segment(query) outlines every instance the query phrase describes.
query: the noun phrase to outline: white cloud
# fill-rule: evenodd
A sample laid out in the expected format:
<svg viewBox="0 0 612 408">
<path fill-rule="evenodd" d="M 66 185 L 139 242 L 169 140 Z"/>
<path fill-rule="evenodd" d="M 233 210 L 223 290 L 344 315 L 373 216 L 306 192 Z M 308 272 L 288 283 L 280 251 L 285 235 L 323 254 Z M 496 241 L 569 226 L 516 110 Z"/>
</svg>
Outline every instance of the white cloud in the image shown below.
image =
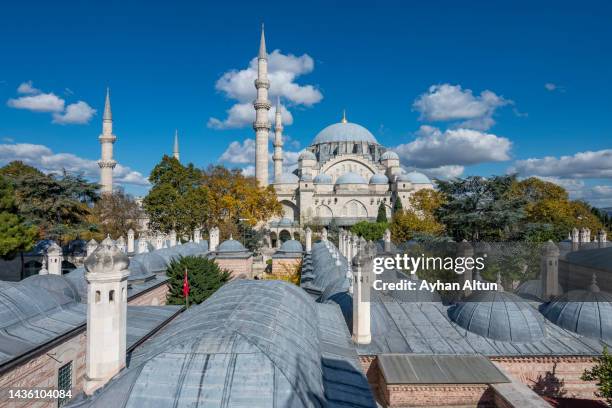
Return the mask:
<svg viewBox="0 0 612 408">
<path fill-rule="evenodd" d="M 433 178 L 445 180 L 451 179 L 459 177 L 463 174 L 464 170 L 464 166 L 456 165 L 446 165 L 432 168 L 421 168 L 409 167 L 405 169 L 408 171 L 417 171 L 423 173 L 429 177 L 429 178 Z"/>
<path fill-rule="evenodd" d="M 249 166 L 245 166 L 247 167 L 240 169 L 242 170 L 242 174 L 246 177 L 250 177 L 255 175 L 255 166 L 251 165 Z"/>
<path fill-rule="evenodd" d="M 216 129 L 221 129 L 240 128 L 248 125 L 252 125 L 255 119 L 255 111 L 252 103 L 248 102 L 246 103 L 237 103 L 227 110 L 227 118 L 224 120 L 220 120 L 216 118 L 209 118 L 207 126 Z M 291 113 L 283 106 L 281 106 L 281 115 L 283 126 L 287 126 L 293 124 L 293 118 Z M 269 120 L 272 125 L 271 135 L 273 135 L 273 130 L 276 108 L 272 107 L 268 113 Z"/>
<path fill-rule="evenodd" d="M 562 86 L 554 83 L 545 83 L 544 86 L 545 89 L 550 92 L 556 92 L 554 91 L 561 92 L 565 92 L 565 87 Z"/>
<path fill-rule="evenodd" d="M 297 56 L 290 54 L 282 54 L 279 50 L 275 50 L 269 55 L 268 70 L 268 76 L 270 83 L 269 94 L 273 103 L 278 95 L 291 106 L 311 106 L 321 101 L 324 95 L 313 85 L 302 85 L 295 82 L 298 77 L 312 72 L 314 68 L 314 60 L 308 55 Z M 210 118 L 208 122 L 209 127 L 220 129 L 249 126 L 254 121 L 254 109 L 251 102 L 256 98 L 256 90 L 254 86 L 254 82 L 257 76 L 257 58 L 253 58 L 250 62 L 248 68 L 240 70 L 231 70 L 223 74 L 214 87 L 229 98 L 237 102 L 227 111 L 228 115 L 226 119 Z M 283 123 L 289 126 L 292 122 L 291 114 L 283 108 Z M 273 118 L 273 114 L 271 109 L 271 121 Z"/>
<path fill-rule="evenodd" d="M 604 149 L 606 150 L 579 152 L 573 155 L 557 157 L 549 156 L 542 158 L 531 158 L 523 160 L 517 160 L 509 170 L 509 172 L 521 175 L 531 175 L 566 178 L 612 178 L 612 149 Z"/>
<path fill-rule="evenodd" d="M 587 184 L 584 180 L 578 179 L 541 176 L 534 176 L 546 181 L 554 183 L 564 188 L 568 193 L 571 200 L 583 200 L 588 202 L 592 205 L 598 207 L 607 207 L 612 206 L 612 186 L 608 185 L 595 185 Z"/>
<path fill-rule="evenodd" d="M 77 102 L 67 106 L 65 112 L 61 113 L 53 113 L 53 123 L 64 124 L 83 124 L 88 123 L 93 116 L 96 112 L 96 110 L 90 107 L 86 102 L 82 101 Z"/>
<path fill-rule="evenodd" d="M 52 112 L 56 113 L 64 110 L 65 101 L 52 93 L 40 93 L 35 95 L 24 96 L 17 98 L 8 100 L 7 105 L 12 108 L 29 110 L 36 112 Z"/>
<path fill-rule="evenodd" d="M 79 173 L 89 179 L 97 181 L 99 178 L 99 169 L 97 161 L 82 158 L 70 153 L 55 153 L 49 148 L 43 145 L 22 143 L 23 144 L 0 144 L 0 165 L 4 165 L 15 160 L 19 160 L 27 164 L 37 168 L 46 173 L 61 173 L 64 169 L 73 173 Z M 128 167 L 117 164 L 113 172 L 114 177 L 116 182 L 120 184 L 129 184 L 143 186 L 148 186 L 149 182 L 140 172 L 134 171 Z"/>
<path fill-rule="evenodd" d="M 64 99 L 51 92 L 45 93 L 34 87 L 32 81 L 28 81 L 20 84 L 17 89 L 17 93 L 26 95 L 16 98 L 12 98 L 7 101 L 7 105 L 12 108 L 30 110 L 28 111 L 39 112 L 52 113 L 52 123 L 61 124 L 87 124 L 97 111 L 84 101 L 80 101 L 67 105 Z"/>
<path fill-rule="evenodd" d="M 231 142 L 225 152 L 220 156 L 219 161 L 235 164 L 241 164 L 254 163 L 255 157 L 255 143 L 254 139 L 245 139 L 242 143 L 238 141 Z"/>
<path fill-rule="evenodd" d="M 413 141 L 393 148 L 405 165 L 425 169 L 432 169 L 444 166 L 462 166 L 488 162 L 496 162 L 510 160 L 509 154 L 512 143 L 506 138 L 470 129 L 448 129 L 444 131 L 431 126 L 423 125 L 417 133 L 417 138 Z M 455 167 L 453 171 L 458 172 L 459 168 Z"/>
<path fill-rule="evenodd" d="M 419 96 L 413 103 L 413 108 L 420 113 L 420 120 L 427 121 L 453 121 L 466 120 L 457 127 L 465 127 L 483 130 L 489 129 L 494 124 L 493 115 L 496 109 L 505 105 L 512 104 L 513 102 L 500 96 L 489 90 L 482 91 L 479 96 L 474 96 L 471 89 L 463 89 L 460 85 L 440 84 L 431 86 L 426 93 Z"/>
<path fill-rule="evenodd" d="M 40 90 L 34 87 L 33 88 L 33 83 L 31 80 L 26 82 L 21 83 L 17 89 L 17 92 L 21 94 L 37 94 L 41 92 Z"/>
</svg>

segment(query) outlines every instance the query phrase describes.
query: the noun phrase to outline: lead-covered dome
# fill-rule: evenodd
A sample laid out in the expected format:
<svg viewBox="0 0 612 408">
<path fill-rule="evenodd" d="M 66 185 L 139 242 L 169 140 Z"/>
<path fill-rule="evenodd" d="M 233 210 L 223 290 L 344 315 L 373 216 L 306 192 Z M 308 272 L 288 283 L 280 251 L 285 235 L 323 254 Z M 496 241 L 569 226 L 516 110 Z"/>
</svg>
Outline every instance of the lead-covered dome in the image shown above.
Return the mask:
<svg viewBox="0 0 612 408">
<path fill-rule="evenodd" d="M 347 172 L 341 176 L 336 180 L 336 184 L 338 185 L 349 184 L 367 184 L 366 180 L 360 175 L 356 173 L 352 172 Z"/>
<path fill-rule="evenodd" d="M 431 181 L 425 174 L 414 171 L 411 172 L 403 173 L 397 176 L 397 181 L 409 182 L 413 184 L 431 184 Z"/>
<path fill-rule="evenodd" d="M 283 173 L 278 181 L 275 180 L 276 183 L 290 184 L 294 183 L 298 183 L 299 179 L 295 174 L 291 173 Z"/>
<path fill-rule="evenodd" d="M 317 184 L 333 184 L 331 176 L 328 175 L 324 173 L 320 173 L 322 174 L 318 174 L 314 179 L 314 183 Z"/>
<path fill-rule="evenodd" d="M 450 319 L 463 328 L 471 332 L 494 340 L 518 342 L 531 342 L 540 340 L 545 337 L 545 331 L 544 320 L 538 311 L 525 300 L 512 293 L 499 291 L 482 291 L 473 294 L 463 301 L 450 308 L 448 312 Z"/>
<path fill-rule="evenodd" d="M 388 184 L 389 180 L 388 179 L 385 175 L 381 174 L 374 174 L 370 179 L 369 184 Z"/>
<path fill-rule="evenodd" d="M 370 144 L 379 144 L 372 133 L 362 126 L 354 123 L 346 122 L 340 122 L 328 126 L 318 133 L 311 145 L 334 142 L 366 142 Z"/>
<path fill-rule="evenodd" d="M 228 252 L 241 252 L 246 251 L 246 249 L 243 245 L 243 244 L 238 241 L 231 238 L 219 244 L 219 246 L 217 252 L 223 253 Z"/>
<path fill-rule="evenodd" d="M 382 154 L 380 160 L 399 160 L 399 158 L 398 154 L 392 151 L 388 150 Z"/>
<path fill-rule="evenodd" d="M 308 150 L 304 150 L 299 156 L 299 160 L 316 160 L 316 158 L 314 154 L 310 151 Z"/>
</svg>

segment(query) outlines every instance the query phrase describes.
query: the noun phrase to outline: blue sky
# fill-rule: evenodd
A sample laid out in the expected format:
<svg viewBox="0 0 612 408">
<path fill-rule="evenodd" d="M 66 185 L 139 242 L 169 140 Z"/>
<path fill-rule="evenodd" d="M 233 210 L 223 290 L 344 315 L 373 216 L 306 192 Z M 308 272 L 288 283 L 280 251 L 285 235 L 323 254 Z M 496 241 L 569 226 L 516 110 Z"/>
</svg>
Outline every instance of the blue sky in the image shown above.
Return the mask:
<svg viewBox="0 0 612 408">
<path fill-rule="evenodd" d="M 182 160 L 204 166 L 221 161 L 226 165 L 250 168 L 249 141 L 253 136 L 247 111 L 228 117 L 229 108 L 249 102 L 251 89 L 243 89 L 250 80 L 249 62 L 257 53 L 260 24 L 265 21 L 268 51 L 278 50 L 275 62 L 282 101 L 292 118 L 285 111 L 288 163 L 326 126 L 339 120 L 345 107 L 348 119 L 367 127 L 381 143 L 398 151 L 406 168 L 418 168 L 433 176 L 502 174 L 513 168 L 523 176 L 538 175 L 565 185 L 577 199 L 582 197 L 597 205 L 612 205 L 612 78 L 612 6 L 608 1 L 558 2 L 383 2 L 237 2 L 58 2 L 7 2 L 0 17 L 0 164 L 17 157 L 50 171 L 64 166 L 95 176 L 105 87 L 110 85 L 116 134 L 115 157 L 123 167 L 119 176 L 130 193 L 143 194 L 147 188 L 139 184 L 148 173 L 163 154 L 171 151 L 174 128 L 179 128 Z M 34 97 L 44 105 L 24 104 L 22 97 Z M 232 142 L 238 143 L 224 155 Z"/>
</svg>

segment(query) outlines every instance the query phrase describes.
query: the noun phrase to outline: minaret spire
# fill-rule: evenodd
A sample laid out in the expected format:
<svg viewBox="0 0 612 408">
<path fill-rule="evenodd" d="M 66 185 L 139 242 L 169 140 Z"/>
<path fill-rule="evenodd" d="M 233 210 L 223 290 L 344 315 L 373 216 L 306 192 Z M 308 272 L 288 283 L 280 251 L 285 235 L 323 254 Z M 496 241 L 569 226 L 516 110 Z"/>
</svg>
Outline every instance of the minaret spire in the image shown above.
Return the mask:
<svg viewBox="0 0 612 408">
<path fill-rule="evenodd" d="M 347 110 L 343 109 L 343 114 L 342 118 L 341 123 L 347 123 L 346 115 L 346 111 Z"/>
<path fill-rule="evenodd" d="M 258 57 L 258 75 L 255 81 L 255 87 L 257 91 L 257 97 L 254 103 L 255 113 L 256 113 L 253 125 L 256 135 L 255 175 L 260 186 L 264 187 L 268 185 L 268 143 L 269 131 L 271 127 L 268 117 L 268 112 L 271 106 L 268 97 L 268 90 L 270 86 L 267 74 L 267 56 L 265 42 L 264 28 L 262 23 L 260 46 Z"/>
<path fill-rule="evenodd" d="M 179 147 L 178 136 L 178 129 L 175 129 L 174 141 L 173 152 L 173 156 L 175 159 L 180 161 Z"/>
<path fill-rule="evenodd" d="M 282 133 L 283 129 L 282 122 L 282 112 L 280 102 L 280 97 L 277 97 L 276 109 L 275 116 L 275 127 L 274 152 L 273 156 L 274 166 L 274 178 L 275 182 L 279 182 L 282 174 L 283 160 L 283 146 Z"/>
<path fill-rule="evenodd" d="M 100 178 L 101 192 L 104 194 L 113 192 L 113 170 L 117 163 L 113 159 L 113 145 L 116 140 L 116 136 L 113 133 L 113 124 L 110 97 L 110 90 L 107 88 L 103 118 L 102 133 L 99 137 L 99 139 L 101 146 L 101 158 L 98 162 L 100 169 Z"/>
</svg>

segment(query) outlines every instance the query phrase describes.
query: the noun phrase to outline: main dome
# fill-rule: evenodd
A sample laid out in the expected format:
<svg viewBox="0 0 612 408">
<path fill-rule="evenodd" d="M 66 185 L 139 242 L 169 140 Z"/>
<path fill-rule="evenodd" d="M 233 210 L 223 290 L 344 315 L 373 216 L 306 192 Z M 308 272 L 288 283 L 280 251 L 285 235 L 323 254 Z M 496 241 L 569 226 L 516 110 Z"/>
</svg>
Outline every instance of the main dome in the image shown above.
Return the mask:
<svg viewBox="0 0 612 408">
<path fill-rule="evenodd" d="M 334 142 L 366 142 L 372 144 L 379 144 L 372 133 L 362 126 L 354 123 L 346 122 L 340 122 L 328 126 L 318 133 L 311 145 Z"/>
</svg>

